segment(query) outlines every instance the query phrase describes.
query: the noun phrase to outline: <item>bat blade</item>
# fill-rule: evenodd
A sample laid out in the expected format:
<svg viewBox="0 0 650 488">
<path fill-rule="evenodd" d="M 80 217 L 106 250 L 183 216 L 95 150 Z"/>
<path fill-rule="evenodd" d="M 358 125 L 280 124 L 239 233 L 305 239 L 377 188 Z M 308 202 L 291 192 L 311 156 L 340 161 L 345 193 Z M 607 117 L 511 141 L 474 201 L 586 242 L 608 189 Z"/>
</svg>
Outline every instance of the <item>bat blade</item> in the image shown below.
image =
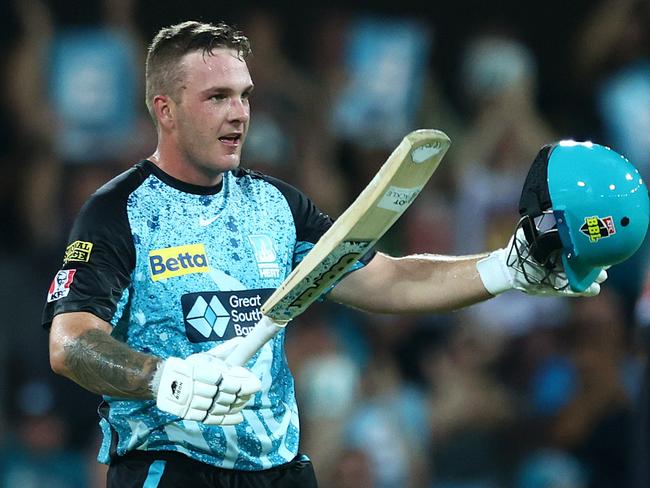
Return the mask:
<svg viewBox="0 0 650 488">
<path fill-rule="evenodd" d="M 451 142 L 445 132 L 429 129 L 414 131 L 405 136 L 364 190 L 319 240 L 305 257 L 261 307 L 265 318 L 257 324 L 227 359 L 230 364 L 243 365 L 290 320 L 299 315 L 344 275 L 389 229 L 415 199 L 439 165 Z"/>
</svg>

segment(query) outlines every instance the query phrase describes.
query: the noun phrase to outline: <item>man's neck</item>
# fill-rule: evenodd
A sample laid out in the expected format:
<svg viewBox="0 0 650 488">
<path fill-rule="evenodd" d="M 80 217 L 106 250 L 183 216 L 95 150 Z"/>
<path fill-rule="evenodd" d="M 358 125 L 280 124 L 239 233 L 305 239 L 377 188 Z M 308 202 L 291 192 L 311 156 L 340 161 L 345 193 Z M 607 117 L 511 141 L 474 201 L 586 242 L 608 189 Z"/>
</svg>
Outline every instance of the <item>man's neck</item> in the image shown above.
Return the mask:
<svg viewBox="0 0 650 488">
<path fill-rule="evenodd" d="M 193 185 L 209 187 L 218 185 L 223 180 L 223 174 L 219 173 L 215 174 L 209 174 L 205 171 L 201 171 L 199 167 L 191 164 L 177 151 L 172 151 L 166 150 L 160 143 L 155 151 L 148 159 L 166 173 L 179 180 Z"/>
</svg>

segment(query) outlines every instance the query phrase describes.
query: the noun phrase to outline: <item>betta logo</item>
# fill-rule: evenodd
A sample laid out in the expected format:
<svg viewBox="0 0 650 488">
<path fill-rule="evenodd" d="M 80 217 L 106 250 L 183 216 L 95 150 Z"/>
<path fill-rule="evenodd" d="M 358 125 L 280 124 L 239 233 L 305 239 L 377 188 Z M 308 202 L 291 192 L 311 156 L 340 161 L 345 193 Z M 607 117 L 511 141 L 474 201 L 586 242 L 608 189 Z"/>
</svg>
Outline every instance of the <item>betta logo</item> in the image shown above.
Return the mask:
<svg viewBox="0 0 650 488">
<path fill-rule="evenodd" d="M 157 281 L 188 274 L 209 272 L 208 260 L 204 244 L 194 244 L 153 250 L 149 252 L 149 261 L 151 276 L 153 281 Z"/>
<path fill-rule="evenodd" d="M 613 218 L 610 216 L 601 218 L 597 216 L 585 217 L 584 223 L 580 228 L 580 232 L 587 236 L 592 244 L 603 238 L 606 238 L 616 233 Z"/>
</svg>

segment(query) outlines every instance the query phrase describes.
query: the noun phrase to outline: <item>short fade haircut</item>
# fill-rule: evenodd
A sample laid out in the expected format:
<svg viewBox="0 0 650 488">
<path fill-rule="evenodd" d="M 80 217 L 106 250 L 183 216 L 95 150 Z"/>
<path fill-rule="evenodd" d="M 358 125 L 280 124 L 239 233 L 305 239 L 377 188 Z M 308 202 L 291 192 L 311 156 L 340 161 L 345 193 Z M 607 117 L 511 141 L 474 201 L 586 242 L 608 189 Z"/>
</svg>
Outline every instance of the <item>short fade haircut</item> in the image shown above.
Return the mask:
<svg viewBox="0 0 650 488">
<path fill-rule="evenodd" d="M 247 37 L 235 28 L 223 22 L 215 24 L 203 23 L 195 21 L 188 21 L 174 25 L 161 29 L 152 41 L 149 47 L 146 61 L 145 76 L 146 89 L 145 94 L 147 108 L 156 126 L 157 122 L 153 106 L 153 99 L 155 95 L 164 94 L 177 101 L 184 77 L 184 73 L 180 65 L 181 59 L 190 52 L 199 51 L 206 55 L 212 55 L 214 49 L 223 48 L 236 50 L 241 59 L 246 59 L 251 53 L 250 43 Z"/>
</svg>

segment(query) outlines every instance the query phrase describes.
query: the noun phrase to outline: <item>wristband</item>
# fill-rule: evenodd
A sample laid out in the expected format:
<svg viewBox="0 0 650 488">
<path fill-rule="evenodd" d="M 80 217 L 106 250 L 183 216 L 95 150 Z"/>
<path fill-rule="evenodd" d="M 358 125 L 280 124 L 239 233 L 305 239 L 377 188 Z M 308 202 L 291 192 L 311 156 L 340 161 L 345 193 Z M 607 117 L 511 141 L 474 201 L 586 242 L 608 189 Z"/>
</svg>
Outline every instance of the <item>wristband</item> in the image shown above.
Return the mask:
<svg viewBox="0 0 650 488">
<path fill-rule="evenodd" d="M 511 289 L 514 287 L 514 281 L 506 262 L 506 249 L 499 249 L 489 254 L 488 256 L 479 260 L 476 265 L 480 277 L 486 290 L 491 294 L 495 296 Z"/>
</svg>

